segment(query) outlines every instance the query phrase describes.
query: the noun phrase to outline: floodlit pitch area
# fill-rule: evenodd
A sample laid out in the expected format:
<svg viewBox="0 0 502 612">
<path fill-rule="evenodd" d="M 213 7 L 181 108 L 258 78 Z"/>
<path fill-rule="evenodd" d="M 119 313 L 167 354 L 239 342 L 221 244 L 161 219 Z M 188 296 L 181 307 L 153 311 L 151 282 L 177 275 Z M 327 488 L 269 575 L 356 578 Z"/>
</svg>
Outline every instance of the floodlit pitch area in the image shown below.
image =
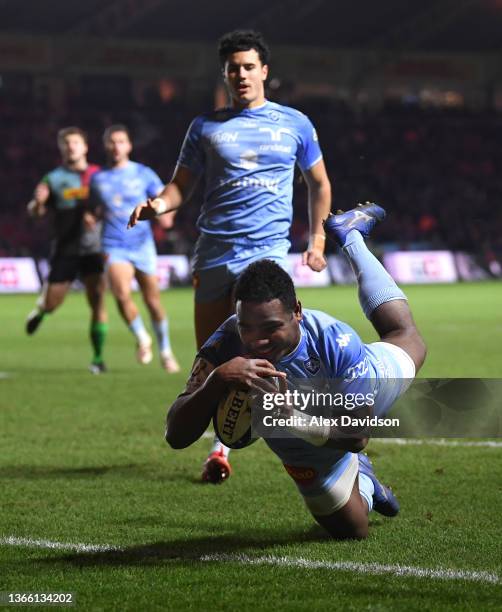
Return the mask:
<svg viewBox="0 0 502 612">
<path fill-rule="evenodd" d="M 33 305 L 33 296 L 1 296 L 0 453 L 1 512 L 0 517 L 0 591 L 74 592 L 77 609 L 129 610 L 194 609 L 357 610 L 502 609 L 501 498 L 502 455 L 500 445 L 371 442 L 368 451 L 382 480 L 391 485 L 401 501 L 402 513 L 391 521 L 373 513 L 368 541 L 337 543 L 326 538 L 307 513 L 291 479 L 262 441 L 231 455 L 235 475 L 221 487 L 199 484 L 201 464 L 211 443 L 207 437 L 185 451 L 171 451 L 163 441 L 164 410 L 185 382 L 194 352 L 190 289 L 167 292 L 162 297 L 170 316 L 174 346 L 184 373 L 168 377 L 156 363 L 143 367 L 135 364 L 133 343 L 110 302 L 111 327 L 105 356 L 110 372 L 97 378 L 88 373 L 87 311 L 83 296 L 72 294 L 60 311 L 46 319 L 34 338 L 24 336 L 24 318 Z M 421 375 L 431 377 L 501 377 L 502 285 L 495 283 L 406 288 L 417 320 L 429 346 L 429 356 Z M 298 292 L 305 305 L 329 311 L 354 326 L 366 341 L 377 339 L 362 315 L 352 286 Z"/>
</svg>

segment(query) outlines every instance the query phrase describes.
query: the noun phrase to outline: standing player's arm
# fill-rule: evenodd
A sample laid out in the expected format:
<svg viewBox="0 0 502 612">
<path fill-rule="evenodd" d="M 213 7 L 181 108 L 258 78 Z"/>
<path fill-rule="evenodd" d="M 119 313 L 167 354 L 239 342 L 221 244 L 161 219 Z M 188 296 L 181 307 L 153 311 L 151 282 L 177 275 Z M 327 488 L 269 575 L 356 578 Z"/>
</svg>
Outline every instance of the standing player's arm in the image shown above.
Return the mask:
<svg viewBox="0 0 502 612">
<path fill-rule="evenodd" d="M 29 215 L 35 217 L 41 217 L 46 214 L 47 210 L 46 204 L 50 196 L 50 189 L 47 183 L 42 181 L 35 187 L 33 199 L 29 202 L 27 206 L 27 210 Z"/>
<path fill-rule="evenodd" d="M 307 249 L 303 254 L 303 263 L 309 266 L 313 271 L 322 271 L 326 266 L 326 262 L 324 257 L 325 239 L 325 234 L 322 223 L 328 216 L 331 209 L 331 187 L 330 183 L 323 160 L 322 159 L 309 169 L 302 172 L 307 185 L 308 191 L 309 233 L 309 243 Z"/>
<path fill-rule="evenodd" d="M 285 377 L 284 373 L 276 371 L 271 363 L 263 359 L 249 359 L 238 356 L 216 367 L 208 361 L 202 357 L 197 357 L 193 365 L 191 374 L 185 389 L 177 398 L 168 411 L 165 437 L 169 445 L 175 449 L 179 449 L 187 447 L 200 438 L 208 426 L 220 400 L 230 387 L 253 388 L 260 379 L 271 376 L 278 377 Z"/>
<path fill-rule="evenodd" d="M 172 179 L 159 194 L 156 198 L 149 200 L 138 205 L 131 214 L 128 225 L 128 229 L 134 227 L 139 220 L 151 220 L 162 215 L 176 211 L 186 201 L 190 198 L 197 184 L 199 177 L 187 168 L 183 166 L 178 165 Z"/>
</svg>

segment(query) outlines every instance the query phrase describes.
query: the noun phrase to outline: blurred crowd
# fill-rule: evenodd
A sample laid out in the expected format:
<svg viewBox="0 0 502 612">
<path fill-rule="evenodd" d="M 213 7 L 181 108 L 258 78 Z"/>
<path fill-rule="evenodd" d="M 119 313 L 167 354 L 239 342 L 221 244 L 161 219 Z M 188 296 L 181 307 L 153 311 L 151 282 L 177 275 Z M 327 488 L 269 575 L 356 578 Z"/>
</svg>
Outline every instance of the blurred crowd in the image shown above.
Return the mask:
<svg viewBox="0 0 502 612">
<path fill-rule="evenodd" d="M 316 125 L 332 184 L 334 208 L 348 209 L 358 201 L 374 200 L 382 203 L 390 213 L 388 221 L 375 232 L 374 240 L 387 249 L 444 248 L 478 253 L 487 261 L 502 255 L 502 115 L 492 112 L 434 108 L 424 109 L 412 104 L 386 104 L 377 111 L 354 110 L 339 102 L 318 98 L 296 100 L 292 105 L 308 114 Z M 103 96 L 74 95 L 62 109 L 56 111 L 41 100 L 31 97 L 0 97 L 0 136 L 2 144 L 0 151 L 0 256 L 47 256 L 49 229 L 47 221 L 41 223 L 28 219 L 25 210 L 36 184 L 45 173 L 60 164 L 55 135 L 61 126 L 78 125 L 89 133 L 89 161 L 104 164 L 101 135 L 106 125 L 119 122 L 129 125 L 134 138 L 133 159 L 153 167 L 164 181 L 169 181 L 186 130 L 193 117 L 213 107 L 212 95 L 174 97 L 164 102 L 156 95 L 146 96 L 139 106 L 134 99 L 109 93 Z M 190 253 L 197 235 L 195 224 L 202 196 L 201 187 L 179 214 L 174 229 L 166 232 L 157 227 L 154 233 L 160 253 Z M 291 234 L 294 252 L 303 250 L 307 239 L 306 191 L 299 173 L 295 181 L 295 218 Z"/>
</svg>

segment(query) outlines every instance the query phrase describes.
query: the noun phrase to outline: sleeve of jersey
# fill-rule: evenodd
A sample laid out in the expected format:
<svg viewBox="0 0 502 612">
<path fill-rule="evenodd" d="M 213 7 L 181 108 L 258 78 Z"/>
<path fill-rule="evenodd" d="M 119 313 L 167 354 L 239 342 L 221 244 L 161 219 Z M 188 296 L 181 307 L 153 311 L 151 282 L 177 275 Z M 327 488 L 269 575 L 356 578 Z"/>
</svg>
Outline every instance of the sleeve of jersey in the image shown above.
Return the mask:
<svg viewBox="0 0 502 612">
<path fill-rule="evenodd" d="M 149 168 L 145 168 L 145 173 L 146 193 L 149 198 L 153 198 L 157 197 L 162 190 L 164 185 L 160 178 L 153 170 Z"/>
<path fill-rule="evenodd" d="M 319 145 L 317 133 L 312 123 L 307 117 L 303 115 L 298 127 L 299 128 L 300 143 L 297 154 L 297 162 L 301 170 L 305 171 L 311 168 L 322 159 L 322 152 Z"/>
<path fill-rule="evenodd" d="M 226 362 L 240 354 L 240 341 L 231 318 L 224 322 L 205 343 L 199 351 L 196 357 L 201 357 L 205 359 L 216 367 Z"/>
<path fill-rule="evenodd" d="M 186 134 L 178 159 L 178 165 L 188 168 L 191 171 L 196 175 L 200 175 L 203 171 L 205 163 L 203 147 L 202 146 L 202 133 L 203 117 L 197 117 L 192 122 Z"/>
</svg>

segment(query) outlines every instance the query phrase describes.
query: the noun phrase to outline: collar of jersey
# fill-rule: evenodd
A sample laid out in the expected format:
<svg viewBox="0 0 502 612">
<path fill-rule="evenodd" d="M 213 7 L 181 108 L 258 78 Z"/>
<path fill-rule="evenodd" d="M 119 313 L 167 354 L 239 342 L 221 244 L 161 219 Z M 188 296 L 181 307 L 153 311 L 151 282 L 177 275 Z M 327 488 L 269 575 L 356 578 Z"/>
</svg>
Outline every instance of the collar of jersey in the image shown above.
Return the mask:
<svg viewBox="0 0 502 612">
<path fill-rule="evenodd" d="M 280 359 L 277 365 L 283 365 L 289 362 L 294 359 L 297 355 L 303 348 L 305 344 L 305 333 L 302 325 L 300 322 L 300 338 L 298 343 L 294 349 L 289 353 Z"/>
<path fill-rule="evenodd" d="M 244 114 L 252 114 L 260 112 L 270 104 L 270 100 L 265 100 L 265 102 L 261 105 L 260 106 L 249 109 L 249 108 L 238 110 L 239 109 L 230 108 L 230 110 L 234 113 L 239 115 Z"/>
</svg>

